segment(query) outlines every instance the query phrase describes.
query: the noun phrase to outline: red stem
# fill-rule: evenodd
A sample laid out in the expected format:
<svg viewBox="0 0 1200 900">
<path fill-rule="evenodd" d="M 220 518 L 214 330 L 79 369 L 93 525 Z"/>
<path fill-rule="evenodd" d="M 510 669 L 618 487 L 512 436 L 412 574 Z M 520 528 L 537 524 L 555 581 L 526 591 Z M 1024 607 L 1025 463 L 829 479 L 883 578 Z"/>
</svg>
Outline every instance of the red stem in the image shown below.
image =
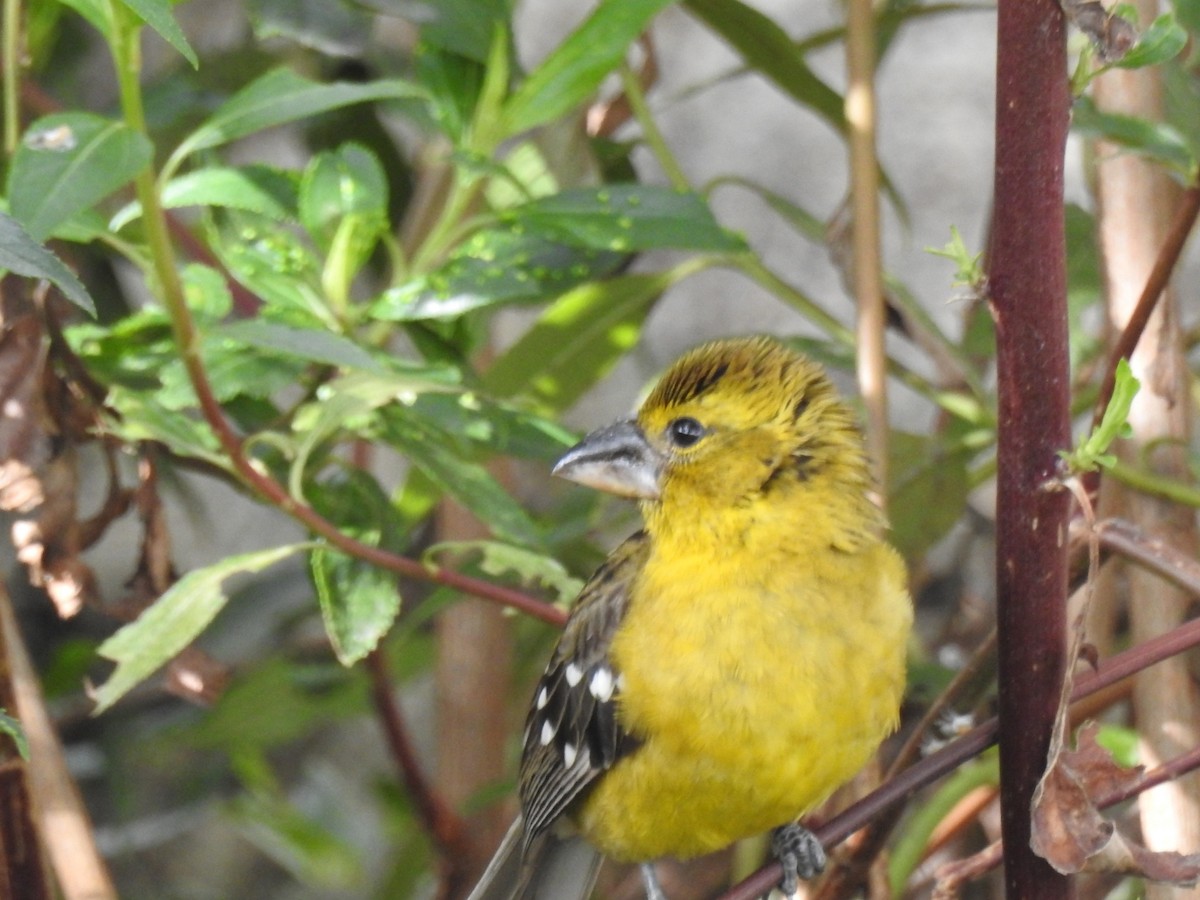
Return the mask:
<svg viewBox="0 0 1200 900">
<path fill-rule="evenodd" d="M 1006 896 L 1028 900 L 1063 900 L 1072 896 L 1072 884 L 1030 849 L 1032 795 L 1045 766 L 1065 664 L 1067 575 L 1066 534 L 1069 500 L 1068 492 L 1043 488 L 1057 475 L 1057 451 L 1070 446 L 1069 378 L 1063 196 L 1063 161 L 1070 101 L 1066 67 L 1065 22 L 1056 0 L 999 0 L 998 15 L 997 105 L 994 226 L 989 257 L 990 300 L 996 323 L 999 412 L 997 488 L 997 604 L 1002 837 L 1009 850 L 1005 864 Z"/>
<path fill-rule="evenodd" d="M 377 648 L 366 656 L 366 668 L 370 678 L 372 698 L 391 751 L 399 769 L 406 788 L 415 805 L 426 830 L 436 845 L 445 862 L 452 866 L 464 856 L 466 828 L 463 821 L 436 791 L 426 775 L 416 754 L 401 712 L 394 696 L 392 681 L 385 658 Z"/>
</svg>

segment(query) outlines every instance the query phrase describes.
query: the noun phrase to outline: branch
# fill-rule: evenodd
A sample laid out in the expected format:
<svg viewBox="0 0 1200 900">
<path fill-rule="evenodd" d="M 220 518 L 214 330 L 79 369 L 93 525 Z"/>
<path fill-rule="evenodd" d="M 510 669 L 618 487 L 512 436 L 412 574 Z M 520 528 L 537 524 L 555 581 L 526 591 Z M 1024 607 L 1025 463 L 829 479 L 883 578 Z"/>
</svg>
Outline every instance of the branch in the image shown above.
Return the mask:
<svg viewBox="0 0 1200 900">
<path fill-rule="evenodd" d="M 996 559 L 1002 837 L 1010 849 L 1005 866 L 1006 895 L 1024 900 L 1068 900 L 1073 885 L 1030 848 L 1032 796 L 1046 765 L 1065 670 L 1067 574 L 1065 540 L 1070 506 L 1067 492 L 1043 489 L 1056 476 L 1058 451 L 1071 445 L 1063 192 L 1063 162 L 1070 107 L 1062 10 L 1054 0 L 999 0 L 998 17 L 994 211 L 988 278 L 996 327 L 998 402 L 997 499 L 997 546 Z"/>
<path fill-rule="evenodd" d="M 1162 296 L 1200 212 L 1200 185 L 1192 185 L 1185 190 L 1162 246 L 1135 307 L 1125 327 L 1112 349 L 1093 415 L 1093 427 L 1099 422 L 1112 396 L 1118 361 L 1131 357 L 1153 312 Z"/>
<path fill-rule="evenodd" d="M 394 696 L 392 680 L 382 651 L 377 648 L 368 654 L 365 661 L 370 680 L 372 700 L 403 781 L 423 824 L 446 864 L 453 867 L 464 858 L 465 824 L 436 791 L 426 776 L 414 749 L 401 711 Z"/>
</svg>

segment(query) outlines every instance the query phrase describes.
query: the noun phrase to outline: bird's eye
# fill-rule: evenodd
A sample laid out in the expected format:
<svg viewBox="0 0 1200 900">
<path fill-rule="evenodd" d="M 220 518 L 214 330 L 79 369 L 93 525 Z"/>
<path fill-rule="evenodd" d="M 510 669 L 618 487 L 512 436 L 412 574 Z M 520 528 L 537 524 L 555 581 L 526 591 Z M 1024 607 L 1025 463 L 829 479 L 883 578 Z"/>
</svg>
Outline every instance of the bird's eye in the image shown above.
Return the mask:
<svg viewBox="0 0 1200 900">
<path fill-rule="evenodd" d="M 676 447 L 685 448 L 692 446 L 706 433 L 704 428 L 699 421 L 690 417 L 681 417 L 671 421 L 667 427 L 667 436 Z"/>
</svg>

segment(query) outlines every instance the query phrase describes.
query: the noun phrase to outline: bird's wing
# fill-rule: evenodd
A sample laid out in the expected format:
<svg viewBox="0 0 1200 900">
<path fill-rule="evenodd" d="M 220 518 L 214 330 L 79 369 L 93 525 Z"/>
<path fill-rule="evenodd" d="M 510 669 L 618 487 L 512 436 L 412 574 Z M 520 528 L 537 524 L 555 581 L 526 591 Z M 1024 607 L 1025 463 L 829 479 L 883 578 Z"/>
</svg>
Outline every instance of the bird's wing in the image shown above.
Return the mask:
<svg viewBox="0 0 1200 900">
<path fill-rule="evenodd" d="M 599 775 L 636 746 L 638 741 L 622 729 L 615 714 L 621 679 L 608 656 L 611 642 L 628 606 L 631 588 L 649 553 L 649 538 L 639 532 L 616 549 L 586 584 L 578 599 L 554 653 L 538 685 L 527 721 L 521 767 L 520 790 L 527 842 L 544 832 Z"/>
</svg>

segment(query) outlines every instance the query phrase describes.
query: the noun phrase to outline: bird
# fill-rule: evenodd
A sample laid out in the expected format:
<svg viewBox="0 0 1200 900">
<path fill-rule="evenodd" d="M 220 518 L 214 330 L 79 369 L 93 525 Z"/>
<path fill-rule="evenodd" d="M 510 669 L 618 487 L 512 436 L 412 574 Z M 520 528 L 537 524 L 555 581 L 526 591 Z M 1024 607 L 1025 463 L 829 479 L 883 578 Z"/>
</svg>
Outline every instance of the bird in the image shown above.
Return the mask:
<svg viewBox="0 0 1200 900">
<path fill-rule="evenodd" d="M 582 900 L 590 895 L 602 855 L 640 865 L 648 900 L 665 900 L 652 865 L 657 858 L 691 858 L 768 831 L 784 872 L 781 888 L 788 897 L 825 866 L 824 848 L 798 821 L 856 773 L 898 724 L 912 611 L 904 562 L 886 539 L 886 523 L 855 417 L 820 365 L 774 338 L 762 336 L 708 342 L 687 353 L 668 368 L 634 416 L 589 433 L 557 462 L 553 474 L 640 503 L 644 527 L 611 553 L 580 592 L 534 694 L 526 721 L 518 786 L 520 812 L 469 900 Z"/>
</svg>

